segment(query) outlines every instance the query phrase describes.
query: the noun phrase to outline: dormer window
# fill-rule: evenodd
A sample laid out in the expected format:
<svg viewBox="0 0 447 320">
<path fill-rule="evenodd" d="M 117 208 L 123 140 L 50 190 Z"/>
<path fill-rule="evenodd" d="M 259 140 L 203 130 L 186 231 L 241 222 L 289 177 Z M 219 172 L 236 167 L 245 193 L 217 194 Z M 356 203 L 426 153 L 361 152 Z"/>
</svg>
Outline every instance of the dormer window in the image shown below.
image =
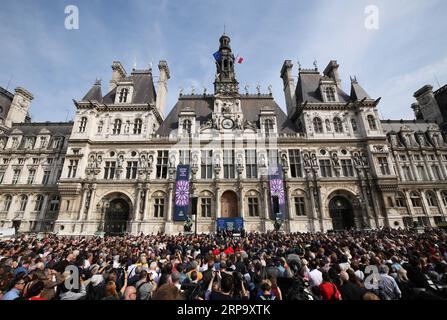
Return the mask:
<svg viewBox="0 0 447 320">
<path fill-rule="evenodd" d="M 375 131 L 377 130 L 377 124 L 374 116 L 372 115 L 368 115 L 367 119 L 369 126 L 370 130 Z"/>
<path fill-rule="evenodd" d="M 265 132 L 266 136 L 269 136 L 274 133 L 274 124 L 272 120 L 270 119 L 266 119 L 265 124 L 264 122 Z"/>
<path fill-rule="evenodd" d="M 126 103 L 128 98 L 129 93 L 129 89 L 125 88 L 124 88 L 122 89 L 121 90 L 119 96 L 119 103 Z"/>
<path fill-rule="evenodd" d="M 326 101 L 329 102 L 336 102 L 335 89 L 332 87 L 328 87 L 325 89 Z"/>
<path fill-rule="evenodd" d="M 317 117 L 315 117 L 313 121 L 313 124 L 315 133 L 323 133 L 323 124 L 321 119 Z"/>
<path fill-rule="evenodd" d="M 82 117 L 80 122 L 79 131 L 80 133 L 84 133 L 86 129 L 87 122 L 87 118 L 86 117 Z"/>
<path fill-rule="evenodd" d="M 142 120 L 140 119 L 136 119 L 134 123 L 134 127 L 133 132 L 135 134 L 141 134 L 142 130 Z"/>
<path fill-rule="evenodd" d="M 119 135 L 121 133 L 122 121 L 120 119 L 116 119 L 114 123 L 113 130 L 113 134 L 115 135 Z"/>
<path fill-rule="evenodd" d="M 192 131 L 192 125 L 191 121 L 187 119 L 183 121 L 183 129 L 184 133 L 188 133 L 186 134 L 190 135 Z"/>
<path fill-rule="evenodd" d="M 343 133 L 343 125 L 341 119 L 337 117 L 335 117 L 333 121 L 335 133 Z"/>
</svg>

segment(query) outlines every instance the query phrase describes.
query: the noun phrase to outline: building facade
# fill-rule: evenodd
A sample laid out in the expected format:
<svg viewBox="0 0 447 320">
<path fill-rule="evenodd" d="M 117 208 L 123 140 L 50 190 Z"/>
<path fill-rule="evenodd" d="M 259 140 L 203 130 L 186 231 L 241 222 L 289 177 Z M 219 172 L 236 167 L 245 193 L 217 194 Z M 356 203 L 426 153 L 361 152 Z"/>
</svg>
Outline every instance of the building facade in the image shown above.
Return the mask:
<svg viewBox="0 0 447 320">
<path fill-rule="evenodd" d="M 274 229 L 276 205 L 269 184 L 269 168 L 278 167 L 282 170 L 286 216 L 284 228 L 287 232 L 316 232 L 349 228 L 368 229 L 386 226 L 397 228 L 418 225 L 433 226 L 445 222 L 447 214 L 447 145 L 445 138 L 445 89 L 435 92 L 428 86 L 416 92 L 415 120 L 381 121 L 378 112 L 379 99 L 372 99 L 355 78 L 351 79 L 349 94 L 342 89 L 337 61 L 331 61 L 322 73 L 317 69 L 299 69 L 296 84 L 291 61 L 285 61 L 280 74 L 284 84 L 285 112 L 275 101 L 271 92 L 263 93 L 258 85 L 255 93 L 248 92 L 248 86 L 241 90 L 235 71 L 235 61 L 228 36 L 222 35 L 216 57 L 216 74 L 213 94 L 181 91 L 176 106 L 165 116 L 170 71 L 166 61 L 159 62 L 159 76 L 155 83 L 152 70 L 132 70 L 129 75 L 119 61 L 112 64 L 112 77 L 105 95 L 101 83 L 97 81 L 83 99 L 75 101 L 76 115 L 72 123 L 32 123 L 27 115 L 33 96 L 19 87 L 14 95 L 3 89 L 0 93 L 2 117 L 0 144 L 0 227 L 14 227 L 23 232 L 53 232 L 66 235 L 92 235 L 101 231 L 111 234 L 132 233 L 182 232 L 184 223 L 174 221 L 175 178 L 177 166 L 182 164 L 191 166 L 191 193 L 198 198 L 198 232 L 215 232 L 217 218 L 244 218 L 245 230 L 261 232 Z"/>
</svg>

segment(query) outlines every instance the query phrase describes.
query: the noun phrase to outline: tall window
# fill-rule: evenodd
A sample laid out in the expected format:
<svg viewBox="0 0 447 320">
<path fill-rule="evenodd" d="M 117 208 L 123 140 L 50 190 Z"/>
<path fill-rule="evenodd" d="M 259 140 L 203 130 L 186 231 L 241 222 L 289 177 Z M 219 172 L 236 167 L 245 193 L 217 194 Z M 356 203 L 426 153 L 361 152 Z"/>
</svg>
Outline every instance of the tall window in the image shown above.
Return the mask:
<svg viewBox="0 0 447 320">
<path fill-rule="evenodd" d="M 438 206 L 436 198 L 436 196 L 433 192 L 429 191 L 426 194 L 426 198 L 429 206 L 432 207 L 436 207 Z"/>
<path fill-rule="evenodd" d="M 50 206 L 49 210 L 52 212 L 57 212 L 59 210 L 60 204 L 60 197 L 56 195 L 52 197 L 50 202 Z"/>
<path fill-rule="evenodd" d="M 246 177 L 249 179 L 256 178 L 258 177 L 257 162 L 257 155 L 256 150 L 246 150 Z"/>
<path fill-rule="evenodd" d="M 116 119 L 114 122 L 113 130 L 113 134 L 115 135 L 119 135 L 121 133 L 122 121 L 120 119 Z"/>
<path fill-rule="evenodd" d="M 417 168 L 418 173 L 419 177 L 422 181 L 426 181 L 428 180 L 427 177 L 425 167 L 422 165 L 418 165 Z"/>
<path fill-rule="evenodd" d="M 20 199 L 20 205 L 19 210 L 20 212 L 24 212 L 26 209 L 27 204 L 28 200 L 28 197 L 26 195 L 22 195 Z"/>
<path fill-rule="evenodd" d="M 411 194 L 411 198 L 412 206 L 416 208 L 418 208 L 422 207 L 422 201 L 420 195 L 416 192 L 412 192 Z"/>
<path fill-rule="evenodd" d="M 45 171 L 44 172 L 44 173 L 42 181 L 42 185 L 47 185 L 49 182 L 51 171 L 47 170 Z"/>
<path fill-rule="evenodd" d="M 1 170 L 0 173 L 0 185 L 2 183 L 5 175 L 5 170 Z"/>
<path fill-rule="evenodd" d="M 380 170 L 382 175 L 389 175 L 391 174 L 389 166 L 388 159 L 385 157 L 379 157 L 378 160 Z"/>
<path fill-rule="evenodd" d="M 343 126 L 342 122 L 340 118 L 336 117 L 333 122 L 334 126 L 335 133 L 343 133 Z"/>
<path fill-rule="evenodd" d="M 252 217 L 259 217 L 259 201 L 257 197 L 250 197 L 248 198 L 248 202 L 249 216 Z"/>
<path fill-rule="evenodd" d="M 211 150 L 202 150 L 201 155 L 201 178 L 204 179 L 212 179 L 213 175 L 213 151 Z"/>
<path fill-rule="evenodd" d="M 124 88 L 120 91 L 119 99 L 119 103 L 126 103 L 128 98 L 129 90 L 130 89 Z"/>
<path fill-rule="evenodd" d="M 129 161 L 128 163 L 127 161 L 126 174 L 126 179 L 136 179 L 137 177 L 138 162 L 136 161 Z"/>
<path fill-rule="evenodd" d="M 351 124 L 353 132 L 357 132 L 358 130 L 358 128 L 357 123 L 355 119 L 351 119 Z"/>
<path fill-rule="evenodd" d="M 163 198 L 155 198 L 154 201 L 154 217 L 157 218 L 162 218 L 164 215 L 164 211 L 165 199 Z"/>
<path fill-rule="evenodd" d="M 180 161 L 179 163 L 183 165 L 190 165 L 190 162 L 191 154 L 190 150 L 180 150 L 179 155 L 180 159 L 178 160 Z"/>
<path fill-rule="evenodd" d="M 302 177 L 302 166 L 301 159 L 300 150 L 289 150 L 289 157 L 291 177 L 294 178 Z"/>
<path fill-rule="evenodd" d="M 184 133 L 185 133 L 189 135 L 192 133 L 192 124 L 190 120 L 188 119 L 187 119 L 183 121 L 183 128 L 182 126 Z"/>
<path fill-rule="evenodd" d="M 17 169 L 13 171 L 13 175 L 12 184 L 16 184 L 18 183 L 21 171 L 22 170 Z"/>
<path fill-rule="evenodd" d="M 87 121 L 87 117 L 82 117 L 80 121 L 79 131 L 80 133 L 84 133 L 86 129 Z"/>
<path fill-rule="evenodd" d="M 5 198 L 3 210 L 4 212 L 8 212 L 10 208 L 12 201 L 12 196 L 10 195 L 6 195 Z"/>
<path fill-rule="evenodd" d="M 436 165 L 432 165 L 432 167 L 433 179 L 436 181 L 442 180 L 441 175 L 441 173 L 439 167 Z"/>
<path fill-rule="evenodd" d="M 107 161 L 105 162 L 104 179 L 107 180 L 113 180 L 115 177 L 116 166 L 116 162 L 114 161 Z"/>
<path fill-rule="evenodd" d="M 103 129 L 104 123 L 103 121 L 99 121 L 97 131 L 99 132 L 97 133 L 102 133 Z"/>
<path fill-rule="evenodd" d="M 405 200 L 404 196 L 402 194 L 398 194 L 395 199 L 396 205 L 396 206 L 400 208 L 404 208 L 406 207 Z"/>
<path fill-rule="evenodd" d="M 77 171 L 78 167 L 78 160 L 71 160 L 69 161 L 68 172 L 68 178 L 75 178 L 76 176 Z"/>
<path fill-rule="evenodd" d="M 234 150 L 224 150 L 223 154 L 223 158 L 224 178 L 227 179 L 234 179 L 235 177 L 235 165 Z"/>
<path fill-rule="evenodd" d="M 38 212 L 41 211 L 43 205 L 43 201 L 44 199 L 42 195 L 37 195 L 35 202 L 35 204 L 34 211 Z"/>
<path fill-rule="evenodd" d="M 377 124 L 374 116 L 372 115 L 368 115 L 367 119 L 369 126 L 370 130 L 375 131 L 377 130 Z"/>
<path fill-rule="evenodd" d="M 33 184 L 34 182 L 36 171 L 35 169 L 29 169 L 28 180 L 27 179 L 27 184 Z"/>
<path fill-rule="evenodd" d="M 158 151 L 157 162 L 156 171 L 156 175 L 157 179 L 165 179 L 167 178 L 168 166 L 168 158 L 169 152 L 167 151 Z"/>
<path fill-rule="evenodd" d="M 271 149 L 267 150 L 268 163 L 270 167 L 275 166 L 279 164 L 279 153 L 277 149 L 273 150 L 274 149 Z"/>
<path fill-rule="evenodd" d="M 325 91 L 327 102 L 334 102 L 336 101 L 335 92 L 334 88 L 330 87 L 327 87 Z"/>
<path fill-rule="evenodd" d="M 315 133 L 323 133 L 323 124 L 321 119 L 317 117 L 315 119 L 314 117 L 313 124 Z"/>
<path fill-rule="evenodd" d="M 402 167 L 404 175 L 406 181 L 412 181 L 413 179 L 410 167 L 408 166 L 404 166 Z"/>
<path fill-rule="evenodd" d="M 341 163 L 342 170 L 344 177 L 353 177 L 354 175 L 354 171 L 353 167 L 352 160 L 348 159 L 343 159 L 342 158 Z"/>
<path fill-rule="evenodd" d="M 332 172 L 331 161 L 329 160 L 321 160 L 319 161 L 320 165 L 321 176 L 324 177 L 332 177 Z"/>
<path fill-rule="evenodd" d="M 134 123 L 134 127 L 133 132 L 135 134 L 141 134 L 142 132 L 142 120 L 140 119 L 136 119 Z"/>
<path fill-rule="evenodd" d="M 305 203 L 305 198 L 303 197 L 295 197 L 294 200 L 295 208 L 295 212 L 297 216 L 306 216 Z"/>
<path fill-rule="evenodd" d="M 201 198 L 201 216 L 205 218 L 211 218 L 211 213 L 212 215 L 211 208 L 212 198 Z"/>
<path fill-rule="evenodd" d="M 267 137 L 274 133 L 274 124 L 272 120 L 270 119 L 266 119 L 264 124 L 265 128 L 265 133 Z"/>
</svg>

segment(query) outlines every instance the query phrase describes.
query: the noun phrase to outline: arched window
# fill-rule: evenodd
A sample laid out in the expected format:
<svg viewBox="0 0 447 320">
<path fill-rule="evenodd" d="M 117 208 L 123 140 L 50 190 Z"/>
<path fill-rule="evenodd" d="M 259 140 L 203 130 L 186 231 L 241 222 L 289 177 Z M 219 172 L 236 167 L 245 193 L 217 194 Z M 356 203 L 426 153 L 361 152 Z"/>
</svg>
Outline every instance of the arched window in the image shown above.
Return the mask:
<svg viewBox="0 0 447 320">
<path fill-rule="evenodd" d="M 326 98 L 327 102 L 334 102 L 336 101 L 335 92 L 334 88 L 330 87 L 329 87 L 325 89 Z"/>
<path fill-rule="evenodd" d="M 432 207 L 437 207 L 438 205 L 437 201 L 436 196 L 432 191 L 428 191 L 426 194 L 426 198 L 429 206 Z"/>
<path fill-rule="evenodd" d="M 10 195 L 6 195 L 5 198 L 3 210 L 5 212 L 9 211 L 12 201 L 12 196 Z"/>
<path fill-rule="evenodd" d="M 412 206 L 416 208 L 418 208 L 422 207 L 422 202 L 420 194 L 416 192 L 412 192 L 410 196 L 411 198 Z"/>
<path fill-rule="evenodd" d="M 395 198 L 396 206 L 400 208 L 405 208 L 406 206 L 405 202 L 405 198 L 403 194 L 402 193 L 398 193 Z"/>
<path fill-rule="evenodd" d="M 98 126 L 98 133 L 102 133 L 103 129 L 104 123 L 103 121 L 99 121 Z"/>
<path fill-rule="evenodd" d="M 44 199 L 42 195 L 38 195 L 36 198 L 35 203 L 34 211 L 39 212 L 37 211 L 41 211 L 43 203 L 43 199 Z"/>
<path fill-rule="evenodd" d="M 447 208 L 447 191 L 443 191 L 441 194 L 442 199 L 444 206 L 446 206 Z"/>
<path fill-rule="evenodd" d="M 265 130 L 266 136 L 270 136 L 274 131 L 274 125 L 272 120 L 270 119 L 266 119 L 264 124 L 265 128 Z"/>
<path fill-rule="evenodd" d="M 355 119 L 351 119 L 351 124 L 353 132 L 357 132 L 358 128 L 357 123 Z"/>
<path fill-rule="evenodd" d="M 122 121 L 120 119 L 116 119 L 114 123 L 113 132 L 114 135 L 117 135 L 121 133 Z"/>
<path fill-rule="evenodd" d="M 133 132 L 135 134 L 141 134 L 142 132 L 142 120 L 140 119 L 136 119 L 134 123 L 134 127 Z"/>
<path fill-rule="evenodd" d="M 185 121 L 184 119 L 183 126 L 183 131 L 188 134 L 191 134 L 192 128 L 192 124 L 190 120 L 186 119 Z"/>
<path fill-rule="evenodd" d="M 342 122 L 340 118 L 336 117 L 336 119 L 335 117 L 333 122 L 334 126 L 334 129 L 336 133 L 343 133 L 343 126 Z"/>
<path fill-rule="evenodd" d="M 377 124 L 374 116 L 369 114 L 367 118 L 370 130 L 374 130 L 373 131 L 377 130 Z"/>
<path fill-rule="evenodd" d="M 120 92 L 119 99 L 119 103 L 125 103 L 127 102 L 128 94 L 129 94 L 129 90 L 127 88 L 123 88 Z"/>
<path fill-rule="evenodd" d="M 26 195 L 22 195 L 20 199 L 20 206 L 19 210 L 20 212 L 24 212 L 26 209 L 27 204 L 28 200 L 28 197 Z"/>
<path fill-rule="evenodd" d="M 316 117 L 315 119 L 314 117 L 313 124 L 315 133 L 323 133 L 323 127 L 322 120 L 320 118 Z"/>
<path fill-rule="evenodd" d="M 82 117 L 80 122 L 79 131 L 80 133 L 84 133 L 86 129 L 87 121 L 87 117 Z"/>
<path fill-rule="evenodd" d="M 55 212 L 59 210 L 60 201 L 60 197 L 56 195 L 54 196 L 53 196 L 50 202 L 50 211 Z"/>
</svg>

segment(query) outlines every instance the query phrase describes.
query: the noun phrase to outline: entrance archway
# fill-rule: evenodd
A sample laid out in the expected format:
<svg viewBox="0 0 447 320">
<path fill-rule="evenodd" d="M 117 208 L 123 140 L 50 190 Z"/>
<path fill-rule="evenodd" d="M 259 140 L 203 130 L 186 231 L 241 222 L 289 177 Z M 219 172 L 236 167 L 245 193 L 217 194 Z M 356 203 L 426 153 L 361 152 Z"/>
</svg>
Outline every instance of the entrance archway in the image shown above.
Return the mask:
<svg viewBox="0 0 447 320">
<path fill-rule="evenodd" d="M 238 208 L 238 198 L 236 194 L 232 191 L 227 191 L 222 195 L 221 200 L 221 217 L 224 218 L 235 218 L 239 217 Z"/>
<path fill-rule="evenodd" d="M 354 213 L 353 207 L 350 201 L 346 198 L 342 196 L 336 196 L 330 201 L 329 206 L 329 210 L 333 223 L 333 229 L 336 231 L 341 231 L 353 228 L 355 228 L 355 224 Z"/>
<path fill-rule="evenodd" d="M 106 235 L 113 235 L 111 236 L 123 235 L 127 230 L 127 225 L 129 220 L 130 212 L 130 207 L 127 201 L 121 198 L 119 198 L 111 201 L 108 209 L 105 216 L 105 222 L 104 231 Z"/>
</svg>

